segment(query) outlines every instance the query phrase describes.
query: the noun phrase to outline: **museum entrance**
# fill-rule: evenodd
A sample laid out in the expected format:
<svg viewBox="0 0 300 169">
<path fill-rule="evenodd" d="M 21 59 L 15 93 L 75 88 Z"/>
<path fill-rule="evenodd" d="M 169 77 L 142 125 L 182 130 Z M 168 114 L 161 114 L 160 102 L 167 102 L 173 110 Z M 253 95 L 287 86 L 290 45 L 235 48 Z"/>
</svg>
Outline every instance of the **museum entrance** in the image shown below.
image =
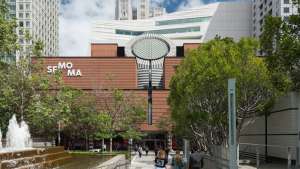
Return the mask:
<svg viewBox="0 0 300 169">
<path fill-rule="evenodd" d="M 167 133 L 147 133 L 147 135 L 143 137 L 143 139 L 138 143 L 144 147 L 148 146 L 150 150 L 155 150 L 155 148 L 163 148 L 167 147 Z"/>
</svg>

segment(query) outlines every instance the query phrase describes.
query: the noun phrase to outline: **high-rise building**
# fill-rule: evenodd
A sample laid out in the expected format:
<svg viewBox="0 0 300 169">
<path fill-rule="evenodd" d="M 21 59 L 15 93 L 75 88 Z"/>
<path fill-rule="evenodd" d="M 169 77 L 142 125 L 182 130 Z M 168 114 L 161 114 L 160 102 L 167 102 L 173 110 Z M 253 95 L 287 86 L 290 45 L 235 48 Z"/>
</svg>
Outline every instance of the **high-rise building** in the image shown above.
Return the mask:
<svg viewBox="0 0 300 169">
<path fill-rule="evenodd" d="M 57 56 L 59 52 L 59 0 L 7 0 L 9 8 L 10 17 L 15 18 L 19 27 L 16 30 L 18 36 L 18 40 L 21 47 L 20 52 L 25 51 L 27 46 L 32 44 L 32 40 L 35 41 L 39 40 L 43 42 L 44 46 L 43 55 L 50 56 Z M 32 38 L 33 39 L 27 42 L 25 36 L 28 31 Z"/>
<path fill-rule="evenodd" d="M 139 0 L 137 4 L 137 19 L 145 19 L 149 18 L 150 14 L 150 0 Z"/>
<path fill-rule="evenodd" d="M 298 10 L 297 5 L 293 5 L 292 0 L 253 0 L 253 13 L 252 11 L 253 17 L 253 31 L 252 33 L 253 37 L 259 38 L 263 30 L 264 19 L 267 15 L 274 16 L 282 17 L 284 20 L 288 16 L 292 15 L 293 14 L 297 14 Z"/>
<path fill-rule="evenodd" d="M 166 14 L 166 9 L 162 7 L 156 7 L 152 8 L 152 10 L 150 12 L 150 17 L 156 17 L 161 16 L 165 14 Z"/>
<path fill-rule="evenodd" d="M 115 19 L 118 20 L 130 20 L 143 19 L 147 19 L 153 17 L 160 16 L 164 14 L 165 14 L 165 8 L 161 7 L 153 7 L 152 9 L 151 5 L 150 0 L 134 0 L 136 1 L 130 0 L 116 0 Z"/>
<path fill-rule="evenodd" d="M 133 16 L 132 18 L 132 10 L 133 12 L 132 7 L 131 0 L 116 0 L 116 8 L 115 19 L 118 20 L 132 20 Z"/>
</svg>

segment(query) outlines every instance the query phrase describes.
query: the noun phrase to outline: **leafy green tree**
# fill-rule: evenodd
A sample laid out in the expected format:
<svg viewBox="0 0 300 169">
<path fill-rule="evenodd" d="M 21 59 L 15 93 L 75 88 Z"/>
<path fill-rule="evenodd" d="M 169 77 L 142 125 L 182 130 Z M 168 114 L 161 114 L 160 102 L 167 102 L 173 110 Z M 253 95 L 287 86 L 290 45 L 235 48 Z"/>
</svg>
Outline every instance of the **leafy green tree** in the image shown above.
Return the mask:
<svg viewBox="0 0 300 169">
<path fill-rule="evenodd" d="M 300 14 L 296 15 L 292 15 L 284 19 L 284 20 L 280 17 L 275 17 L 269 16 L 265 18 L 265 22 L 263 28 L 263 32 L 260 39 L 262 52 L 265 56 L 266 60 L 269 70 L 273 73 L 272 80 L 276 87 L 284 91 L 287 83 L 292 82 L 291 86 L 291 90 L 298 91 L 300 90 L 300 38 L 299 34 L 300 28 Z M 298 0 L 293 3 L 298 3 L 299 6 L 299 2 Z M 285 80 L 281 81 L 282 78 L 285 78 Z"/>
<path fill-rule="evenodd" d="M 98 90 L 96 93 L 100 100 L 100 111 L 106 114 L 110 118 L 110 122 L 108 126 L 109 132 L 105 135 L 108 136 L 110 140 L 110 151 L 112 151 L 112 143 L 113 139 L 119 135 L 124 137 L 122 138 L 139 138 L 143 135 L 139 131 L 139 124 L 144 121 L 146 117 L 145 108 L 145 104 L 144 100 L 137 96 L 132 93 L 125 92 L 116 88 L 114 88 L 107 90 Z"/>
<path fill-rule="evenodd" d="M 198 146 L 208 150 L 209 145 L 227 145 L 227 140 L 228 126 L 227 122 L 228 108 L 227 82 L 229 78 L 237 78 L 237 128 L 238 136 L 245 123 L 246 119 L 254 118 L 265 110 L 279 93 L 271 81 L 271 77 L 263 59 L 256 57 L 256 52 L 258 45 L 256 41 L 250 38 L 241 39 L 238 43 L 229 38 L 221 39 L 217 38 L 203 45 L 197 49 L 189 52 L 177 69 L 176 73 L 172 78 L 170 85 L 170 92 L 168 100 L 172 113 L 172 118 L 175 123 L 175 131 L 185 137 L 194 139 Z"/>
</svg>

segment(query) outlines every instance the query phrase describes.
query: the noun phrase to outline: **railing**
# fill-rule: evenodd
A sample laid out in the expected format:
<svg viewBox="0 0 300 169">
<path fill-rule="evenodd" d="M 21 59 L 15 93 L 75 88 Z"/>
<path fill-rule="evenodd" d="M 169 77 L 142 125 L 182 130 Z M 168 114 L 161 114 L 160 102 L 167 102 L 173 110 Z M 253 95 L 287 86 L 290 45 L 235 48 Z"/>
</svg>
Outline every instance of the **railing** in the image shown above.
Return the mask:
<svg viewBox="0 0 300 169">
<path fill-rule="evenodd" d="M 244 164 L 254 166 L 259 169 L 264 165 L 269 166 L 269 165 L 276 166 L 281 169 L 295 169 L 298 164 L 296 164 L 297 147 L 293 146 L 266 145 L 256 144 L 245 143 L 241 143 L 239 146 L 239 153 L 240 165 Z M 204 169 L 229 169 L 229 157 L 228 148 L 221 146 L 213 146 L 212 149 L 212 153 L 215 156 L 210 156 L 208 155 L 204 156 Z M 270 163 L 261 163 L 267 161 L 268 159 L 273 161 Z M 265 155 L 266 151 L 265 147 L 267 149 L 268 155 Z M 275 157 L 274 159 L 267 157 Z"/>
<path fill-rule="evenodd" d="M 276 157 L 277 154 L 279 158 L 282 158 L 287 160 L 287 165 L 286 163 L 287 169 L 292 169 L 292 160 L 295 160 L 296 158 L 297 147 L 293 146 L 288 146 L 270 145 L 255 144 L 247 143 L 239 143 L 240 147 L 241 147 L 245 146 L 247 150 L 248 153 L 251 153 L 255 155 L 249 158 L 251 158 L 256 160 L 256 165 L 257 169 L 259 169 L 261 160 L 267 158 L 267 156 L 264 151 L 267 147 L 267 151 L 272 154 L 270 155 Z"/>
</svg>

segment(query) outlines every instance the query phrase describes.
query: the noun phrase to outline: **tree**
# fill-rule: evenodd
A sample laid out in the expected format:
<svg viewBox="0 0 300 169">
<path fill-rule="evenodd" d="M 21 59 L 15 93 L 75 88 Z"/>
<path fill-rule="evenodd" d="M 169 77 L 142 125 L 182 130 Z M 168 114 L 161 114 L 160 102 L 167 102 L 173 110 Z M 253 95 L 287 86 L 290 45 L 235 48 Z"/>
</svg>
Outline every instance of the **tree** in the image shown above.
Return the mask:
<svg viewBox="0 0 300 169">
<path fill-rule="evenodd" d="M 284 19 L 283 21 L 281 17 L 275 17 L 269 16 L 265 18 L 265 22 L 263 28 L 263 32 L 260 39 L 261 44 L 261 48 L 265 56 L 267 65 L 269 70 L 273 73 L 273 82 L 276 86 L 278 88 L 282 90 L 286 90 L 286 84 L 292 82 L 291 86 L 291 90 L 298 91 L 300 90 L 300 38 L 299 34 L 300 30 L 300 14 L 296 15 L 292 15 Z M 298 0 L 293 3 L 297 3 L 299 6 L 299 2 Z M 287 78 L 283 81 L 279 79 Z"/>
<path fill-rule="evenodd" d="M 110 151 L 112 151 L 112 139 L 119 135 L 124 137 L 122 138 L 140 138 L 141 134 L 139 131 L 139 124 L 144 121 L 146 116 L 145 109 L 145 104 L 144 100 L 137 96 L 132 93 L 122 91 L 116 88 L 105 90 L 98 90 L 96 93 L 100 100 L 100 111 L 104 113 L 109 117 L 110 121 L 108 125 L 108 131 L 107 135 L 110 140 Z"/>
<path fill-rule="evenodd" d="M 279 93 L 271 82 L 271 78 L 270 73 L 266 67 L 263 58 L 256 58 L 256 50 L 259 44 L 251 38 L 245 38 L 236 43 L 230 38 L 223 39 L 217 38 L 203 45 L 197 49 L 190 51 L 178 68 L 170 83 L 170 92 L 168 100 L 172 113 L 172 118 L 175 122 L 175 131 L 186 137 L 194 139 L 199 147 L 209 150 L 209 145 L 226 145 L 228 137 L 227 110 L 228 112 L 227 80 L 230 78 L 237 78 L 237 133 L 238 137 L 242 128 L 245 127 L 245 119 L 254 118 L 270 106 L 273 100 Z"/>
</svg>

